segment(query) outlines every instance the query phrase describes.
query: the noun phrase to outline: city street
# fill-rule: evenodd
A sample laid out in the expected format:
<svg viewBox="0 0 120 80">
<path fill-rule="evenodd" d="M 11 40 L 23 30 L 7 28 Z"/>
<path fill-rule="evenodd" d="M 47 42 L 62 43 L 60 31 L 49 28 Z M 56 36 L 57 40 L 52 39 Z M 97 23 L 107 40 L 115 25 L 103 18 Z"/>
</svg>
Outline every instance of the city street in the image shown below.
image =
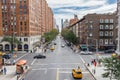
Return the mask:
<svg viewBox="0 0 120 80">
<path fill-rule="evenodd" d="M 53 52 L 49 51 L 45 52 L 47 53 L 41 53 L 45 55 L 46 55 L 46 59 L 33 59 L 33 56 L 37 54 L 37 53 L 30 54 L 30 53 L 25 56 L 22 57 L 22 59 L 27 59 L 28 63 L 29 66 L 30 64 L 30 69 L 28 73 L 25 76 L 25 80 L 74 80 L 74 79 L 71 74 L 72 70 L 73 69 L 77 69 L 78 67 L 79 66 L 82 70 L 83 75 L 83 79 L 81 80 L 94 80 L 93 76 L 91 75 L 84 65 L 86 61 L 87 62 L 89 62 L 96 56 L 92 55 L 81 55 L 78 53 L 74 53 L 69 47 L 65 46 L 64 48 L 60 46 L 63 44 L 65 44 L 63 40 L 58 37 L 54 42 L 58 43 L 57 44 L 56 46 L 55 44 L 55 50 Z"/>
</svg>

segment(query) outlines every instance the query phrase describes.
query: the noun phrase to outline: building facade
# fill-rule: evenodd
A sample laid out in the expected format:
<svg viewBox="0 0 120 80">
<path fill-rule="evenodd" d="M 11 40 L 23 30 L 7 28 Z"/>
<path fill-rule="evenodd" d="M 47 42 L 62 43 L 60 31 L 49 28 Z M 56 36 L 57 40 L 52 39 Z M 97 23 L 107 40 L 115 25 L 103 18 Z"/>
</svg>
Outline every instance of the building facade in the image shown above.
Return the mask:
<svg viewBox="0 0 120 80">
<path fill-rule="evenodd" d="M 118 43 L 117 47 L 117 51 L 120 55 L 120 0 L 117 0 L 117 11 L 118 23 L 118 28 L 117 26 L 118 32 L 118 38 L 117 36 Z"/>
<path fill-rule="evenodd" d="M 36 43 L 40 42 L 41 35 L 42 35 L 47 32 L 48 32 L 54 27 L 53 22 L 53 13 L 51 9 L 48 5 L 46 1 L 44 0 L 0 0 L 0 31 L 1 29 L 0 34 L 1 39 L 5 36 L 9 36 L 13 37 L 14 36 L 18 38 L 18 40 L 22 42 L 22 44 L 16 45 L 15 45 L 19 52 L 20 51 L 33 51 L 36 46 Z M 4 42 L 3 41 L 0 45 L 2 48 L 2 50 L 8 51 L 12 49 L 12 45 L 11 47 L 10 43 Z"/>
<path fill-rule="evenodd" d="M 106 14 L 89 14 L 85 15 L 82 19 L 72 25 L 71 28 L 73 31 L 73 32 L 77 32 L 78 33 L 77 36 L 79 39 L 80 44 L 86 44 L 93 47 L 96 47 L 103 50 L 104 49 L 112 49 L 110 48 L 114 49 L 112 48 L 116 49 L 117 42 L 116 39 L 117 34 L 116 30 L 117 24 L 117 20 L 116 13 L 110 13 Z M 77 30 L 79 31 L 74 31 L 76 30 Z"/>
</svg>

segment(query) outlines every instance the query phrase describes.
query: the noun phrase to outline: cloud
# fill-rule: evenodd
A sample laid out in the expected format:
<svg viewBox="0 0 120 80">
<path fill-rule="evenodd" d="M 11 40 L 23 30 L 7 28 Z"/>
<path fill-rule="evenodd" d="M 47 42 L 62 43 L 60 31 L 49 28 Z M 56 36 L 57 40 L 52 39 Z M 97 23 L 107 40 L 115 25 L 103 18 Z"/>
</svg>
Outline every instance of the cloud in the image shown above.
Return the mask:
<svg viewBox="0 0 120 80">
<path fill-rule="evenodd" d="M 116 11 L 117 5 L 117 0 L 47 0 L 48 4 L 52 9 L 54 13 L 54 18 L 55 16 L 56 22 L 59 26 L 61 22 L 59 21 L 62 19 L 69 19 L 73 18 L 73 15 L 76 14 L 79 16 L 79 19 L 86 15 L 86 14 L 91 13 L 107 13 Z"/>
</svg>

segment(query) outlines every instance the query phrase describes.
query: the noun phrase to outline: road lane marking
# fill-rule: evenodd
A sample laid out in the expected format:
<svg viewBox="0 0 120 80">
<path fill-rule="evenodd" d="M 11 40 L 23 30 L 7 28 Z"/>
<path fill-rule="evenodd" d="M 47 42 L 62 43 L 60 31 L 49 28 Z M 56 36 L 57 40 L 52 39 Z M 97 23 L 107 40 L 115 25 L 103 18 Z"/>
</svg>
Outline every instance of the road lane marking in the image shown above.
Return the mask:
<svg viewBox="0 0 120 80">
<path fill-rule="evenodd" d="M 51 64 L 79 64 L 79 62 L 77 63 L 48 63 Z"/>
<path fill-rule="evenodd" d="M 57 71 L 56 80 L 59 80 L 59 68 L 57 68 Z"/>
<path fill-rule="evenodd" d="M 46 68 L 39 68 L 37 69 L 31 69 L 34 70 L 46 70 Z"/>
<path fill-rule="evenodd" d="M 49 65 L 47 64 L 34 64 L 34 66 L 37 65 L 35 66 L 40 65 Z"/>
<path fill-rule="evenodd" d="M 30 53 L 27 53 L 17 59 L 15 60 L 17 61 L 23 57 L 29 54 Z"/>
<path fill-rule="evenodd" d="M 37 59 L 34 59 L 31 64 L 32 66 L 36 60 Z"/>
<path fill-rule="evenodd" d="M 59 71 L 59 73 L 72 73 L 72 71 Z M 87 71 L 81 73 L 85 73 L 83 74 L 88 73 L 90 72 Z"/>
<path fill-rule="evenodd" d="M 84 64 L 85 64 L 85 63 L 84 59 L 80 56 L 79 56 Z"/>
<path fill-rule="evenodd" d="M 45 75 L 47 72 L 47 68 L 39 68 L 37 69 L 31 69 L 34 70 L 38 70 L 36 71 L 40 70 L 44 70 Z"/>
</svg>

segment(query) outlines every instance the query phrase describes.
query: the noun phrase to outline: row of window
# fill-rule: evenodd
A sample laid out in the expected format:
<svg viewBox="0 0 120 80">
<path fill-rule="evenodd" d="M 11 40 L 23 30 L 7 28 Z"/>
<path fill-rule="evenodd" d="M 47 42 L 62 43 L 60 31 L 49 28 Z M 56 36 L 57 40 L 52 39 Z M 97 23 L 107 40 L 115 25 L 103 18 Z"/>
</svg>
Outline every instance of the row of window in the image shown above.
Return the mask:
<svg viewBox="0 0 120 80">
<path fill-rule="evenodd" d="M 28 40 L 28 38 L 24 38 L 24 41 L 27 42 Z M 19 40 L 22 42 L 22 41 L 21 37 Z"/>
<path fill-rule="evenodd" d="M 102 36 L 113 36 L 113 31 L 104 31 L 106 32 L 100 31 L 99 35 Z"/>
<path fill-rule="evenodd" d="M 111 39 L 107 40 L 109 39 L 102 40 L 104 39 L 100 39 L 99 42 L 99 44 L 103 45 L 104 44 L 113 44 L 113 40 Z"/>
<path fill-rule="evenodd" d="M 113 23 L 113 19 L 100 19 L 100 23 Z"/>
<path fill-rule="evenodd" d="M 113 29 L 113 25 L 100 25 L 100 29 Z"/>
</svg>

